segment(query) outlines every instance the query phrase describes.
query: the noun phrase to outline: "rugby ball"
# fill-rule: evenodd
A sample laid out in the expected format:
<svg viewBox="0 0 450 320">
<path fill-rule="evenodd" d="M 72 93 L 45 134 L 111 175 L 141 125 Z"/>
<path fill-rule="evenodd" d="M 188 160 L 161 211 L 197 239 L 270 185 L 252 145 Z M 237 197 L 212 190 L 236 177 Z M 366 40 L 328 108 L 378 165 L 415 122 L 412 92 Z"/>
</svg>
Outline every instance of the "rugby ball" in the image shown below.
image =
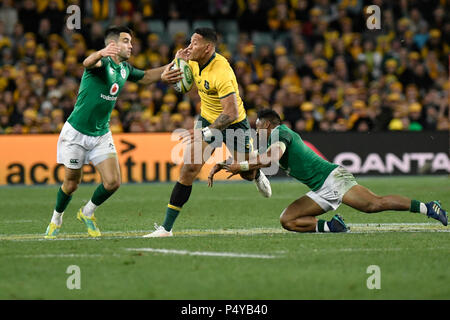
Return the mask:
<svg viewBox="0 0 450 320">
<path fill-rule="evenodd" d="M 176 58 L 174 64 L 171 69 L 173 69 L 180 68 L 182 72 L 182 79 L 178 82 L 174 84 L 173 85 L 173 86 L 177 92 L 181 93 L 185 93 L 189 91 L 192 87 L 194 82 L 192 69 L 186 61 L 180 58 Z"/>
</svg>

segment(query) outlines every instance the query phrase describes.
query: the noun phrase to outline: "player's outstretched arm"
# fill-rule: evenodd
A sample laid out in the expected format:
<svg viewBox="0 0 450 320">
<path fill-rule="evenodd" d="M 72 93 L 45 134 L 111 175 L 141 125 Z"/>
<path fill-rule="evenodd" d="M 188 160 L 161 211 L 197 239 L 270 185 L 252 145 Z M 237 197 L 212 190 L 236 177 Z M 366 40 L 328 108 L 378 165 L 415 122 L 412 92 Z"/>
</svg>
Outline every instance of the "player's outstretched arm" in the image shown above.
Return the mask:
<svg viewBox="0 0 450 320">
<path fill-rule="evenodd" d="M 225 160 L 224 162 L 217 163 L 211 170 L 208 176 L 208 185 L 209 187 L 213 187 L 214 175 L 223 169 L 225 164 Z"/>
<path fill-rule="evenodd" d="M 116 56 L 119 52 L 119 48 L 118 47 L 114 42 L 111 42 L 103 49 L 95 52 L 88 56 L 83 62 L 83 66 L 87 69 L 89 69 L 99 67 L 102 65 L 101 60 L 104 57 L 110 56 L 112 57 Z"/>
<path fill-rule="evenodd" d="M 171 68 L 174 64 L 174 60 L 172 62 L 164 66 L 157 68 L 146 70 L 143 78 L 137 82 L 140 84 L 148 85 L 161 80 L 168 83 L 172 84 L 177 82 L 182 79 L 182 73 L 180 69 L 175 69 L 171 70 Z"/>
<path fill-rule="evenodd" d="M 270 146 L 270 147 L 266 152 L 254 158 L 250 161 L 236 162 L 229 164 L 224 164 L 223 167 L 227 172 L 231 173 L 231 175 L 227 177 L 228 179 L 237 174 L 244 171 L 249 171 L 257 169 L 266 167 L 270 167 L 274 163 L 278 163 L 282 156 L 285 150 L 285 146 L 283 142 L 278 142 Z"/>
</svg>

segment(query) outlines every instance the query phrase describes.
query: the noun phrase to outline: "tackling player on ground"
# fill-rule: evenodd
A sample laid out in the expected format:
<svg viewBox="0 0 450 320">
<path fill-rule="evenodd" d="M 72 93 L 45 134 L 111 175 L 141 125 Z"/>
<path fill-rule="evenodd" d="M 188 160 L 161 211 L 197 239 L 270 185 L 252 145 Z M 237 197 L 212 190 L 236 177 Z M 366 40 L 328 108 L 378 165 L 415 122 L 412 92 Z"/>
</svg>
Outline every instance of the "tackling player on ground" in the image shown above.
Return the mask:
<svg viewBox="0 0 450 320">
<path fill-rule="evenodd" d="M 73 111 L 62 128 L 57 145 L 57 162 L 65 165 L 65 172 L 64 181 L 57 194 L 56 204 L 51 221 L 46 230 L 45 238 L 53 238 L 58 235 L 61 227 L 63 214 L 81 180 L 83 165 L 91 162 L 100 173 L 102 182 L 94 192 L 90 201 L 78 211 L 77 218 L 86 224 L 89 236 L 96 237 L 101 235 L 94 216 L 94 210 L 111 196 L 120 187 L 120 171 L 117 155 L 109 125 L 110 116 L 116 102 L 119 92 L 127 80 L 146 85 L 162 80 L 169 83 L 175 83 L 181 79 L 181 73 L 179 69 L 170 70 L 171 65 L 144 71 L 136 69 L 126 62 L 131 56 L 132 44 L 131 30 L 125 27 L 110 27 L 105 34 L 105 48 L 90 55 L 82 62 L 85 69 L 81 82 L 76 103 Z"/>
<path fill-rule="evenodd" d="M 190 142 L 185 152 L 185 158 L 181 170 L 179 179 L 173 189 L 166 211 L 165 220 L 161 226 L 154 225 L 157 230 L 143 237 L 161 237 L 172 236 L 172 227 L 183 206 L 188 200 L 190 196 L 193 182 L 210 156 L 201 156 L 211 154 L 215 147 L 220 147 L 223 140 L 235 159 L 249 159 L 250 153 L 253 152 L 250 135 L 250 126 L 247 118 L 242 99 L 240 97 L 235 74 L 225 57 L 215 51 L 217 40 L 216 32 L 209 28 L 200 28 L 195 30 L 192 36 L 190 45 L 186 48 L 177 52 L 176 57 L 188 61 L 193 71 L 194 80 L 201 100 L 201 114 L 195 126 L 195 130 L 190 130 Z M 254 180 L 260 193 L 265 197 L 271 197 L 270 183 L 262 171 L 256 169 L 240 173 L 242 178 L 250 181 Z M 196 151 L 201 149 L 200 157 L 196 157 Z M 235 134 L 232 138 L 227 133 Z M 211 153 L 204 152 L 207 148 Z M 216 139 L 220 137 L 218 145 Z M 201 134 L 193 134 L 201 131 Z"/>
<path fill-rule="evenodd" d="M 324 160 L 307 147 L 298 134 L 282 124 L 279 115 L 273 110 L 267 109 L 258 112 L 257 131 L 266 130 L 269 137 L 267 152 L 258 156 L 254 161 L 236 162 L 228 164 L 221 163 L 214 166 L 209 175 L 209 186 L 212 187 L 214 175 L 223 169 L 231 173 L 230 177 L 238 173 L 269 166 L 274 163 L 279 163 L 280 167 L 289 175 L 308 186 L 312 190 L 292 203 L 281 213 L 280 220 L 283 227 L 289 231 L 304 232 L 345 232 L 349 230 L 340 216 L 336 215 L 329 221 L 319 220 L 315 217 L 331 210 L 335 210 L 343 203 L 360 211 L 371 213 L 390 210 L 420 213 L 439 221 L 446 227 L 448 223 L 447 212 L 443 210 L 438 200 L 425 203 L 397 195 L 378 196 L 368 189 L 358 184 L 352 174 L 342 167 Z"/>
</svg>

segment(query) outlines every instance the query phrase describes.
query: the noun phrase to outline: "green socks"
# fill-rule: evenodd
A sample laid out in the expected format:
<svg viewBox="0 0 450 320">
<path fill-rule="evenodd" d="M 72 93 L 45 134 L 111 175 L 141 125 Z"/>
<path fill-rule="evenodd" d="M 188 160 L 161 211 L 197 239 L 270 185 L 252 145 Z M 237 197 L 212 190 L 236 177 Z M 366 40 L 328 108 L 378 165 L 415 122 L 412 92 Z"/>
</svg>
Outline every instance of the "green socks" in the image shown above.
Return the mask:
<svg viewBox="0 0 450 320">
<path fill-rule="evenodd" d="M 417 200 L 411 200 L 410 211 L 414 213 L 418 213 L 427 214 L 428 210 L 425 204 L 426 203 L 421 202 Z"/>
<path fill-rule="evenodd" d="M 114 192 L 110 192 L 104 188 L 103 184 L 100 184 L 95 190 L 91 200 L 94 205 L 98 206 L 100 205 L 109 198 Z"/>
<path fill-rule="evenodd" d="M 166 215 L 164 221 L 162 225 L 166 231 L 170 231 L 171 230 L 176 219 L 180 212 L 181 208 L 179 208 L 169 204 L 166 210 Z"/>
<path fill-rule="evenodd" d="M 328 226 L 327 221 L 319 219 L 316 226 L 316 232 L 330 232 L 330 230 Z"/>
<path fill-rule="evenodd" d="M 57 194 L 57 199 L 55 209 L 58 213 L 63 213 L 72 198 L 73 197 L 64 193 L 61 187 L 60 187 Z"/>
<path fill-rule="evenodd" d="M 96 189 L 92 197 L 91 202 L 96 206 L 98 206 L 108 199 L 114 192 L 110 192 L 104 188 L 103 184 L 100 184 Z M 64 193 L 61 187 L 60 187 L 57 194 L 57 198 L 56 202 L 55 211 L 59 213 L 63 213 L 66 208 L 73 197 Z"/>
<path fill-rule="evenodd" d="M 171 231 L 173 225 L 183 206 L 188 200 L 190 196 L 192 189 L 192 185 L 184 185 L 179 182 L 177 182 L 173 188 L 172 192 L 168 206 L 166 210 L 166 214 L 165 219 L 162 225 L 166 231 Z"/>
</svg>

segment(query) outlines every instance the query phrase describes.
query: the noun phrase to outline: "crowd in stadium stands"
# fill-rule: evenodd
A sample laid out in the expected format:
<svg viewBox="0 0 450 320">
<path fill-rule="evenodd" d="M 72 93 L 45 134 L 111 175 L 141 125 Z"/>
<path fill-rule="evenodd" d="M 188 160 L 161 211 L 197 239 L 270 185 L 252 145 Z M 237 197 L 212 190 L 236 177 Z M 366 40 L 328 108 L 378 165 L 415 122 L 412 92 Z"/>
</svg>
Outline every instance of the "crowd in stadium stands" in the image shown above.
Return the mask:
<svg viewBox="0 0 450 320">
<path fill-rule="evenodd" d="M 159 1 L 155 0 L 74 0 L 70 1 L 56 0 L 2 0 L 0 6 L 0 133 L 9 134 L 32 133 L 58 133 L 73 108 L 83 71 L 82 62 L 87 55 L 104 47 L 103 32 L 109 24 L 128 25 L 134 32 L 132 65 L 143 70 L 169 63 L 178 49 L 186 46 L 195 27 L 212 25 L 219 33 L 220 44 L 216 50 L 229 60 L 235 72 L 250 122 L 253 127 L 258 109 L 270 107 L 279 112 L 285 124 L 300 132 L 431 130 L 449 130 L 449 108 L 450 0 L 394 1 L 371 0 L 198 0 Z M 121 93 L 111 117 L 111 132 L 152 132 L 171 131 L 177 128 L 191 128 L 200 109 L 200 101 L 195 89 L 185 95 L 177 94 L 172 87 L 160 82 L 147 87 L 127 82 Z M 81 30 L 70 30 L 66 25 L 67 7 L 74 4 L 81 8 Z M 381 29 L 369 29 L 366 24 L 369 15 L 365 12 L 367 5 L 379 5 L 381 16 Z"/>
</svg>

